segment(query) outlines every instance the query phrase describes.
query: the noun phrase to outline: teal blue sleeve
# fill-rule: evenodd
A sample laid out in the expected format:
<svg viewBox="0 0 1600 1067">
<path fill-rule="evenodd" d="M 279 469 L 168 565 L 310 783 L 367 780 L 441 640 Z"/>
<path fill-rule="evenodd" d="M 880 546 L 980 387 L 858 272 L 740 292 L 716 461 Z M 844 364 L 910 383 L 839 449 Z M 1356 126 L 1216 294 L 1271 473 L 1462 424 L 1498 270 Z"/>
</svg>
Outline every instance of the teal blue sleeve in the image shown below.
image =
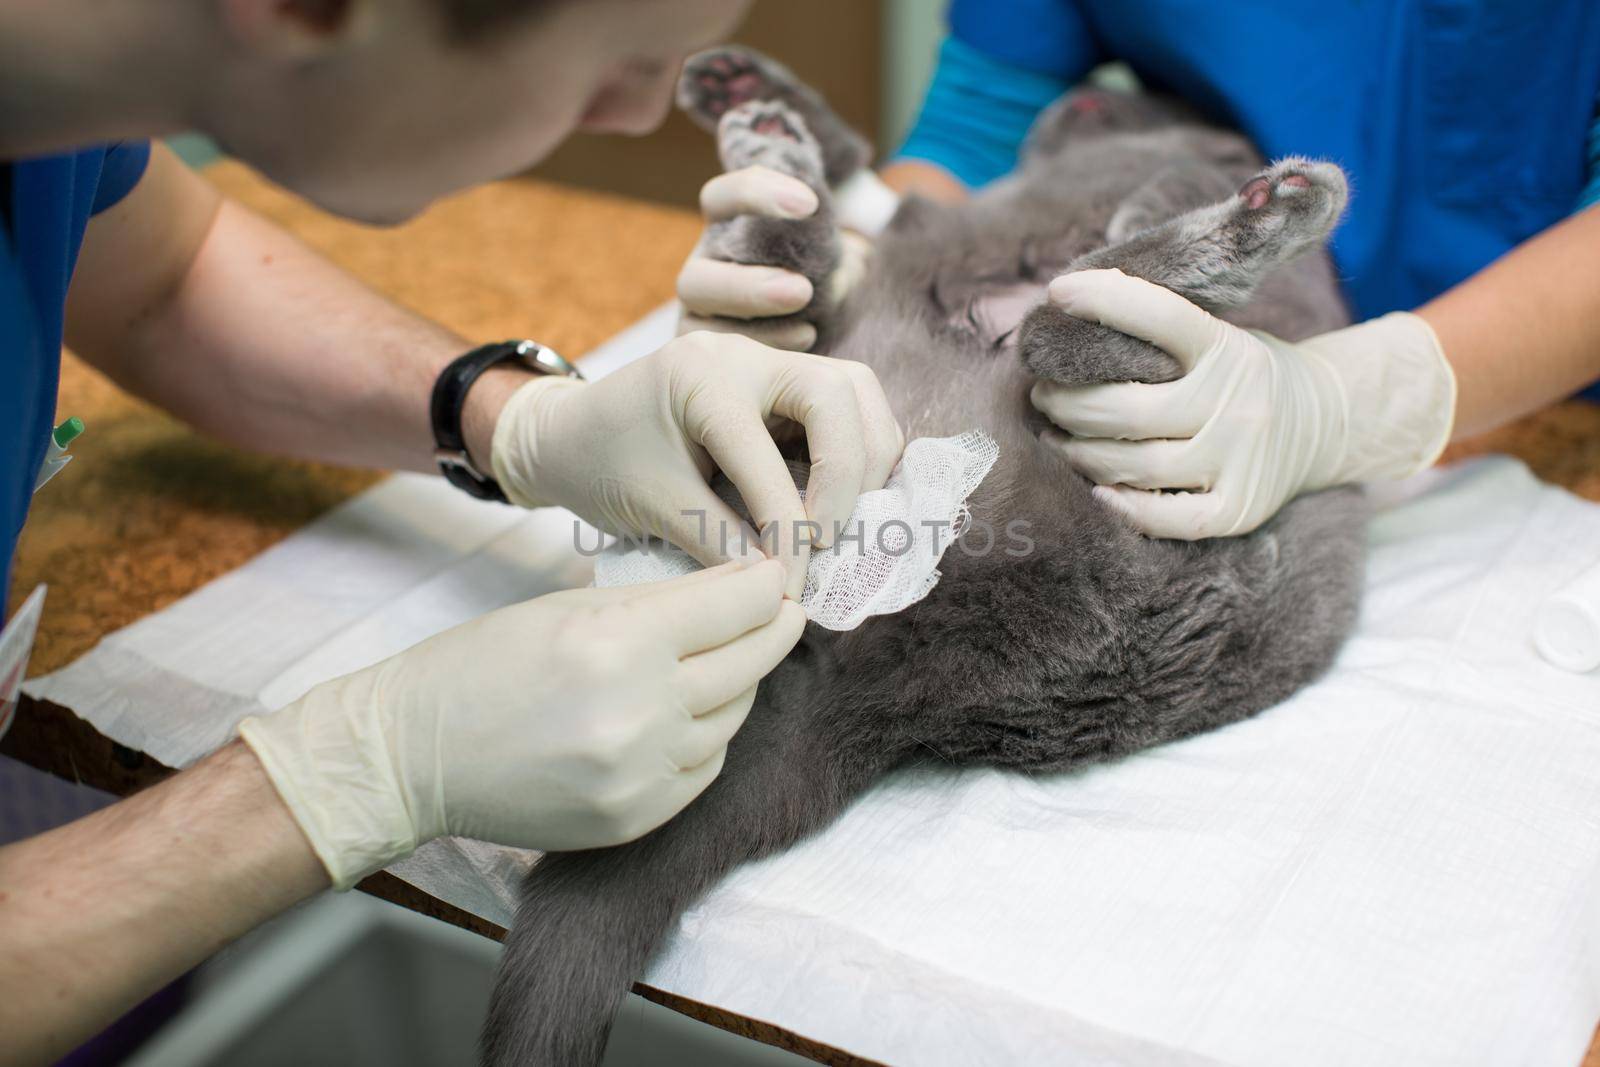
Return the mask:
<svg viewBox="0 0 1600 1067">
<path fill-rule="evenodd" d="M 992 57 L 951 35 L 943 41 L 935 74 L 918 119 L 897 156 L 933 162 L 949 171 L 970 187 L 980 187 L 1014 169 L 1021 145 L 1035 117 L 1087 71 L 1087 65 L 1072 78 L 1052 73 L 1042 73 Z"/>
</svg>

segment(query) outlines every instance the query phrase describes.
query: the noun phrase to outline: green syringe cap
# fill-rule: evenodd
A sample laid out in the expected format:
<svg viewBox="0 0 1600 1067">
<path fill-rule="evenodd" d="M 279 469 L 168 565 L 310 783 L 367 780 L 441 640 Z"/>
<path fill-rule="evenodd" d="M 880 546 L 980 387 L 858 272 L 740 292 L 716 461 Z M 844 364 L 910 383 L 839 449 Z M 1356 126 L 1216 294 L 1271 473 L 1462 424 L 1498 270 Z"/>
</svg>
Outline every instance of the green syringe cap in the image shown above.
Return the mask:
<svg viewBox="0 0 1600 1067">
<path fill-rule="evenodd" d="M 69 418 L 54 429 L 52 437 L 56 445 L 63 448 L 84 432 L 84 425 L 81 419 L 75 416 Z"/>
</svg>

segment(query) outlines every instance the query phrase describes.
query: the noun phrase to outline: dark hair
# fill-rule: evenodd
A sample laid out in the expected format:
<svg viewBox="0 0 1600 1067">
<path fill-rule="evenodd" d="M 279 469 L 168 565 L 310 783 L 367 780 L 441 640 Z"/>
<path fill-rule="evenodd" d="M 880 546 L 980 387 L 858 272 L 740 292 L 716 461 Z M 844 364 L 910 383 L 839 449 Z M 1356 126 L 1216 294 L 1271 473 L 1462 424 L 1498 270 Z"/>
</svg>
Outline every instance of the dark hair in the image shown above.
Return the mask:
<svg viewBox="0 0 1600 1067">
<path fill-rule="evenodd" d="M 503 28 L 509 23 L 525 19 L 538 10 L 552 6 L 552 0 L 434 0 L 441 8 L 450 36 L 463 41 L 472 41 L 483 37 L 492 31 Z"/>
</svg>

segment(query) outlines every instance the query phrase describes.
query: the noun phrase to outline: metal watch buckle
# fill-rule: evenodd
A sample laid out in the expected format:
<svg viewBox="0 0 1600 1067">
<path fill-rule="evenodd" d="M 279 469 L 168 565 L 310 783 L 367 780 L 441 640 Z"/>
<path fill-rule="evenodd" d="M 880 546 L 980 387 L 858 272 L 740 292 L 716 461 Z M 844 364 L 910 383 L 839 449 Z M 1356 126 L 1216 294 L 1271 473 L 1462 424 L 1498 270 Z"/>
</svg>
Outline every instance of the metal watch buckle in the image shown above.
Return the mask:
<svg viewBox="0 0 1600 1067">
<path fill-rule="evenodd" d="M 443 467 L 451 467 L 464 471 L 479 481 L 489 481 L 475 466 L 465 449 L 455 450 L 440 448 L 435 448 L 433 455 L 435 461 Z"/>
<path fill-rule="evenodd" d="M 571 363 L 550 347 L 530 340 L 517 341 L 515 350 L 517 355 L 532 369 L 545 374 L 569 377 L 580 380 L 585 379 L 576 366 Z"/>
</svg>

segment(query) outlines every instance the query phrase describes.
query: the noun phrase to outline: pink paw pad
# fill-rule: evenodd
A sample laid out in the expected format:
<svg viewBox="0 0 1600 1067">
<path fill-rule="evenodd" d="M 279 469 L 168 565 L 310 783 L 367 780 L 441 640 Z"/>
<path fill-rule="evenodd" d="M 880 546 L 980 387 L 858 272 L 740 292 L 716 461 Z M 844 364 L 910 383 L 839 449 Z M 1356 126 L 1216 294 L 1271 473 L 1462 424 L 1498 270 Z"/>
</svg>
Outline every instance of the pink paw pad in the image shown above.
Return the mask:
<svg viewBox="0 0 1600 1067">
<path fill-rule="evenodd" d="M 766 83 L 759 73 L 747 66 L 725 57 L 718 57 L 707 62 L 709 72 L 698 74 L 694 79 L 706 94 L 702 107 L 713 116 L 718 116 L 733 108 L 760 96 L 766 91 Z"/>
<path fill-rule="evenodd" d="M 1274 191 L 1274 183 L 1268 177 L 1256 177 L 1248 182 L 1240 189 L 1239 196 L 1244 199 L 1248 208 L 1255 210 L 1265 207 L 1272 198 Z M 1277 183 L 1278 188 L 1306 189 L 1311 187 L 1311 180 L 1303 174 L 1289 174 Z"/>
<path fill-rule="evenodd" d="M 767 136 L 776 137 L 792 140 L 796 139 L 795 132 L 785 120 L 777 116 L 768 116 L 760 119 L 752 125 L 753 132 Z"/>
</svg>

